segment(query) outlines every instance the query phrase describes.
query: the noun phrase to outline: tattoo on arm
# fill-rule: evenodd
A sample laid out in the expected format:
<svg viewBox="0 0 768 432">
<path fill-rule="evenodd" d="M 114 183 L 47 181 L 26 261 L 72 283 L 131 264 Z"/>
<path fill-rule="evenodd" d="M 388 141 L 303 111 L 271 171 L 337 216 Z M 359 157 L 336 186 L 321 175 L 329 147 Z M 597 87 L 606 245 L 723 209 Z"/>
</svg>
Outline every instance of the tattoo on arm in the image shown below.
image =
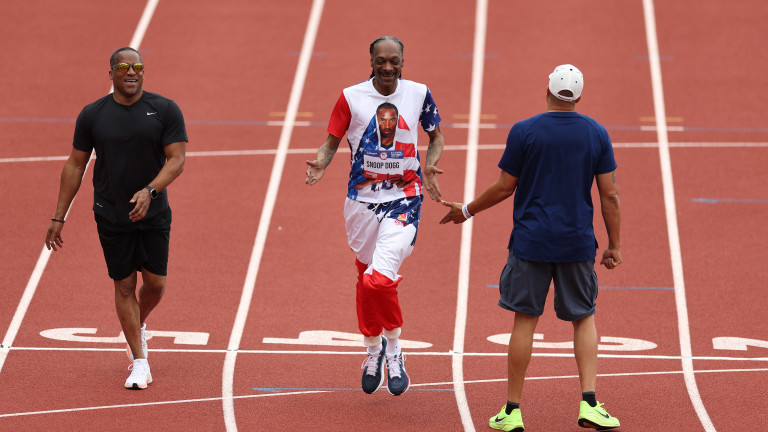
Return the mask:
<svg viewBox="0 0 768 432">
<path fill-rule="evenodd" d="M 428 166 L 436 166 L 441 156 L 444 146 L 444 142 L 442 134 L 430 134 L 430 141 L 428 146 L 425 164 Z"/>
<path fill-rule="evenodd" d="M 322 145 L 318 151 L 317 158 L 318 162 L 320 162 L 324 168 L 328 166 L 333 158 L 336 152 L 337 148 L 335 150 L 326 144 Z"/>
</svg>

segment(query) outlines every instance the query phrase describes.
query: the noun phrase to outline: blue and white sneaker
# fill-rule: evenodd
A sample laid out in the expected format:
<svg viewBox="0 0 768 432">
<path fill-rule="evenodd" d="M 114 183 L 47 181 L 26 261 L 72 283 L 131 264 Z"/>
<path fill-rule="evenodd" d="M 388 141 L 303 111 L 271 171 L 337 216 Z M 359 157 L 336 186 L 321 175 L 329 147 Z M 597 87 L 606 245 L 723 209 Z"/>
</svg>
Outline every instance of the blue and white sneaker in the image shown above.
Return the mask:
<svg viewBox="0 0 768 432">
<path fill-rule="evenodd" d="M 361 367 L 364 371 L 362 378 L 362 388 L 365 393 L 371 394 L 377 391 L 382 386 L 384 381 L 383 364 L 384 355 L 387 343 L 387 339 L 382 336 L 382 348 L 378 355 L 374 355 L 368 354 Z"/>
<path fill-rule="evenodd" d="M 409 387 L 409 379 L 404 366 L 405 356 L 401 352 L 393 356 L 386 355 L 388 378 L 388 390 L 392 395 L 397 396 L 406 392 Z"/>
</svg>

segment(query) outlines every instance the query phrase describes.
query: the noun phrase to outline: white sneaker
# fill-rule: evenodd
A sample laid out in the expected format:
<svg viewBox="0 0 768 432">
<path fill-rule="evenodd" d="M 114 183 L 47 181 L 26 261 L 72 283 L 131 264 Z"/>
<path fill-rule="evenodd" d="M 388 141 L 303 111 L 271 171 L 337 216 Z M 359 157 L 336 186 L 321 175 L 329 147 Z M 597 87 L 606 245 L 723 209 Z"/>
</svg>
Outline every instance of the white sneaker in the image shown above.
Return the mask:
<svg viewBox="0 0 768 432">
<path fill-rule="evenodd" d="M 146 331 L 146 323 L 144 323 L 141 328 L 141 346 L 146 360 L 148 357 L 148 352 L 147 339 L 151 338 L 151 334 Z M 134 359 L 130 345 L 126 344 L 126 352 L 128 357 L 130 361 L 134 362 Z"/>
<path fill-rule="evenodd" d="M 146 359 L 135 359 L 129 369 L 132 370 L 130 375 L 125 383 L 125 388 L 132 389 L 146 389 L 148 384 L 152 383 L 153 380 L 151 375 L 150 368 Z"/>
</svg>

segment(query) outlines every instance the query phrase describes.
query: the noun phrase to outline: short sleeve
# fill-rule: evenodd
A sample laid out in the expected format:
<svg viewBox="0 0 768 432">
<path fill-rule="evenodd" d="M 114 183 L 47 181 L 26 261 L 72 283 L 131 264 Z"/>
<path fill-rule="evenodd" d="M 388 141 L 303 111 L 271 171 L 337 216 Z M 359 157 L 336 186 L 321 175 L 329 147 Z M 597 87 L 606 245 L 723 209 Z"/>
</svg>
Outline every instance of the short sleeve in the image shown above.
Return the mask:
<svg viewBox="0 0 768 432">
<path fill-rule="evenodd" d="M 94 147 L 93 137 L 90 131 L 91 127 L 91 123 L 87 111 L 87 106 L 81 111 L 76 120 L 73 142 L 73 147 L 78 150 L 90 153 Z"/>
<path fill-rule="evenodd" d="M 351 121 L 351 111 L 345 96 L 343 92 L 342 92 L 337 101 L 331 115 L 327 129 L 328 133 L 338 138 L 342 138 L 348 129 Z"/>
<path fill-rule="evenodd" d="M 596 175 L 608 173 L 614 171 L 617 167 L 610 138 L 607 132 L 604 128 L 601 128 L 600 138 L 601 144 L 601 155 L 598 161 Z"/>
<path fill-rule="evenodd" d="M 163 137 L 161 142 L 163 146 L 177 142 L 188 141 L 183 115 L 181 110 L 173 100 L 169 100 L 168 111 L 165 116 L 165 122 L 163 130 Z"/>
<path fill-rule="evenodd" d="M 431 132 L 440 123 L 441 119 L 438 113 L 438 109 L 429 89 L 427 88 L 426 94 L 424 100 L 420 117 L 420 122 L 423 129 L 427 132 Z"/>
<path fill-rule="evenodd" d="M 509 132 L 504 152 L 498 165 L 502 170 L 515 177 L 521 177 L 524 152 L 524 134 L 522 126 L 518 123 L 513 126 Z"/>
</svg>

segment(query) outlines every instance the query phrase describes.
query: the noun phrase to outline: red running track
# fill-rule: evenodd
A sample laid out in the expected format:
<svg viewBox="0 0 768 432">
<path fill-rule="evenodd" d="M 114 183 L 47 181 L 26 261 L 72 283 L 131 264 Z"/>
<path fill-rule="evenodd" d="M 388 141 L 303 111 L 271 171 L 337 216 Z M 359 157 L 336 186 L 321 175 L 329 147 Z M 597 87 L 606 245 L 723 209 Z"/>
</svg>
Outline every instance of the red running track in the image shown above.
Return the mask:
<svg viewBox="0 0 768 432">
<path fill-rule="evenodd" d="M 0 185 L 5 203 L 0 214 L 0 267 L 4 276 L 0 323 L 5 361 L 0 370 L 0 430 L 295 430 L 484 430 L 505 399 L 506 347 L 498 342 L 511 328 L 512 315 L 496 307 L 498 278 L 511 225 L 511 201 L 473 219 L 467 303 L 459 305 L 461 229 L 436 224 L 444 210 L 433 202 L 425 203 L 418 245 L 402 270 L 401 300 L 406 321 L 403 337 L 418 344 L 406 350 L 413 387 L 400 398 L 381 391 L 369 397 L 358 390 L 362 349 L 354 343 L 354 263 L 345 241 L 341 209 L 347 173 L 345 152 L 339 154 L 321 183 L 310 189 L 303 182 L 305 164 L 325 136 L 325 122 L 341 88 L 368 77 L 367 45 L 378 36 L 393 33 L 405 41 L 405 77 L 429 84 L 440 109 L 447 146 L 439 165 L 444 198 L 460 202 L 464 192 L 473 65 L 476 9 L 475 2 L 393 2 L 373 9 L 369 3 L 325 0 L 293 129 L 283 127 L 312 4 L 310 0 L 279 2 L 228 0 L 215 2 L 160 0 L 139 48 L 147 65 L 145 88 L 173 98 L 183 108 L 190 138 L 186 171 L 170 188 L 174 219 L 167 296 L 148 321 L 154 383 L 144 392 L 123 390 L 127 370 L 107 277 L 93 222 L 90 168 L 67 220 L 64 250 L 52 255 L 35 285 L 32 275 L 41 255 L 43 234 L 55 202 L 63 156 L 69 153 L 74 119 L 83 106 L 108 92 L 107 57 L 115 48 L 128 44 L 145 6 L 141 3 L 36 0 L 7 7 L 0 18 L 0 45 L 11 65 L 0 86 L 7 103 L 0 105 Z M 768 421 L 764 389 L 768 345 L 761 283 L 768 276 L 764 261 L 768 125 L 758 107 L 768 89 L 759 85 L 768 55 L 762 47 L 762 19 L 768 8 L 762 1 L 654 2 L 682 261 L 676 289 L 684 288 L 688 332 L 680 325 L 659 155 L 644 8 L 642 0 L 513 2 L 492 1 L 488 4 L 476 183 L 478 192 L 498 176 L 496 166 L 511 123 L 542 111 L 546 76 L 558 63 L 577 63 L 588 79 L 580 110 L 606 125 L 614 141 L 623 206 L 624 265 L 612 272 L 599 268 L 598 333 L 602 337 L 597 396 L 622 423 L 620 430 L 728 431 L 761 430 Z M 568 324 L 557 321 L 549 306 L 540 324 L 523 400 L 526 431 L 576 431 L 578 387 Z M 266 202 L 281 133 L 292 132 L 275 200 Z M 272 208 L 255 283 L 246 281 L 263 210 Z M 689 335 L 697 398 L 685 384 L 679 334 Z M 453 355 L 457 311 L 467 311 L 462 356 Z M 244 321 L 236 321 L 243 291 L 254 290 Z M 29 285 L 35 288 L 24 315 L 16 312 Z M 226 358 L 237 358 L 228 376 Z M 464 395 L 454 380 L 463 378 Z"/>
</svg>

